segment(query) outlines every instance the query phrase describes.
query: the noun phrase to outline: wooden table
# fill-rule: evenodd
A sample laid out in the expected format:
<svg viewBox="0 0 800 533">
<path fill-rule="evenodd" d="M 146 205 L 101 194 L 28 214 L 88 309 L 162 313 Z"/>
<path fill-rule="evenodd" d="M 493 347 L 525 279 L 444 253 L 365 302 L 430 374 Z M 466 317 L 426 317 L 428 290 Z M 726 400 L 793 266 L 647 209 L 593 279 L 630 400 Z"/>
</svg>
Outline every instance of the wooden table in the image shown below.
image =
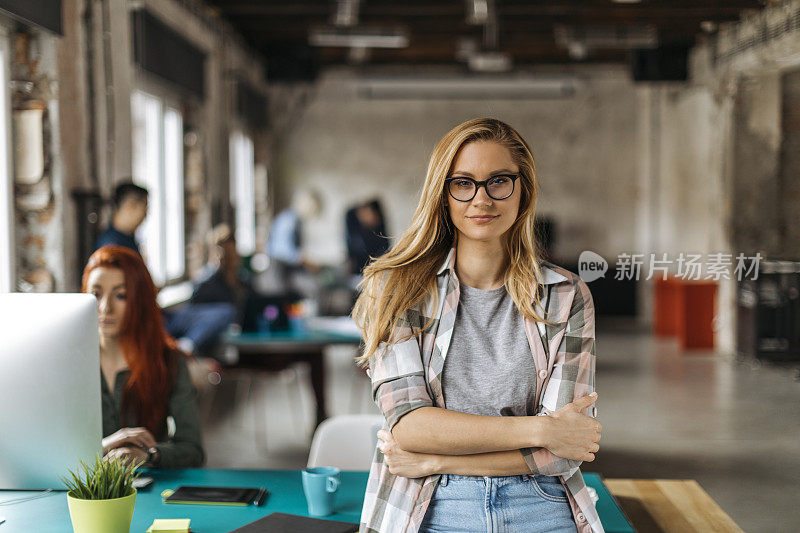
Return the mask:
<svg viewBox="0 0 800 533">
<path fill-rule="evenodd" d="M 744 532 L 735 523 L 702 488 L 695 480 L 620 479 L 605 478 L 604 482 L 636 529 L 640 533 L 656 532 L 660 533 L 723 532 Z"/>
</svg>

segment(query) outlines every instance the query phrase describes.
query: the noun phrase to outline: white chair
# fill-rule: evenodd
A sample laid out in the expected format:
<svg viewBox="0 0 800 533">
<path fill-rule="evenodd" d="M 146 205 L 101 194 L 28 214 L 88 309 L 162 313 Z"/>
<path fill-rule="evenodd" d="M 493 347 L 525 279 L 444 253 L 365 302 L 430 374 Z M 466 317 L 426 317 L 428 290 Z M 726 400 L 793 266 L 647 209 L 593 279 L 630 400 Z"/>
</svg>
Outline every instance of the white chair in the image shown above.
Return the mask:
<svg viewBox="0 0 800 533">
<path fill-rule="evenodd" d="M 308 467 L 324 466 L 333 466 L 345 471 L 366 471 L 370 469 L 371 462 L 377 443 L 377 432 L 385 425 L 384 417 L 380 415 L 359 414 L 335 416 L 324 421 L 316 429 L 312 442 L 308 462 Z"/>
</svg>

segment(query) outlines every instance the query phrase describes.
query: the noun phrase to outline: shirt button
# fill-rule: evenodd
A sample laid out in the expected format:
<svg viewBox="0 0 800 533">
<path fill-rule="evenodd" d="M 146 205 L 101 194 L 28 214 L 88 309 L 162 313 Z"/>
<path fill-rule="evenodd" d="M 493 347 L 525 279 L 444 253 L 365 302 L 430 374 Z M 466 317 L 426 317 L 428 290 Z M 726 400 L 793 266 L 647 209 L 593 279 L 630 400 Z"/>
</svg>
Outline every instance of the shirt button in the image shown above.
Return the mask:
<svg viewBox="0 0 800 533">
<path fill-rule="evenodd" d="M 582 513 L 578 513 L 577 518 L 579 522 L 585 522 L 586 520 L 585 515 Z"/>
<path fill-rule="evenodd" d="M 547 370 L 543 369 L 539 371 L 538 375 L 540 379 L 545 379 L 547 376 Z"/>
</svg>

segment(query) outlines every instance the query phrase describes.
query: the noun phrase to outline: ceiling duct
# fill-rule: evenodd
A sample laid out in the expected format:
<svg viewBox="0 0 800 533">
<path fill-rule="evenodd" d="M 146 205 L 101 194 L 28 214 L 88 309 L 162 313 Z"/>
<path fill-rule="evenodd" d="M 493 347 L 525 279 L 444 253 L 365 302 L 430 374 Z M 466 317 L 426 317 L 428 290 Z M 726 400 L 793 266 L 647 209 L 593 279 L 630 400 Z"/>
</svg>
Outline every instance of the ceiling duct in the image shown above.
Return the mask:
<svg viewBox="0 0 800 533">
<path fill-rule="evenodd" d="M 353 27 L 358 23 L 360 0 L 337 0 L 336 5 L 336 10 L 332 19 L 332 24 L 335 26 Z"/>
<path fill-rule="evenodd" d="M 579 83 L 572 77 L 556 77 L 504 76 L 500 77 L 470 76 L 453 76 L 451 77 L 364 77 L 358 81 L 358 93 L 363 97 L 375 99 L 482 99 L 490 98 L 501 99 L 560 99 L 573 97 Z"/>
<path fill-rule="evenodd" d="M 466 12 L 467 10 L 466 23 L 473 25 L 481 25 L 486 24 L 489 16 L 489 9 L 488 0 L 466 0 Z"/>
</svg>

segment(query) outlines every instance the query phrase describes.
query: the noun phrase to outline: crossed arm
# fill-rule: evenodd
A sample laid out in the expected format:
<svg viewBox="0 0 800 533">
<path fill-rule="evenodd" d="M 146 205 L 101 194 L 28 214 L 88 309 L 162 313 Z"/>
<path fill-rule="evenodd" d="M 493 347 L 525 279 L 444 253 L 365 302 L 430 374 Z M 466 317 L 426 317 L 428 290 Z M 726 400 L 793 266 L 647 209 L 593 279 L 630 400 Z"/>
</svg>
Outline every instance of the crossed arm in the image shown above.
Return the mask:
<svg viewBox="0 0 800 533">
<path fill-rule="evenodd" d="M 584 461 L 592 461 L 597 450 L 601 427 L 600 423 L 580 413 L 597 401 L 596 394 L 578 399 L 549 416 L 511 417 L 500 417 L 473 415 L 431 407 L 419 408 L 403 417 L 394 427 L 392 432 L 382 430 L 378 433 L 379 447 L 392 474 L 412 478 L 438 474 L 496 476 L 529 474 L 564 475 Z M 553 457 L 548 468 L 532 468 L 520 449 L 536 446 Z"/>
<path fill-rule="evenodd" d="M 391 472 L 406 477 L 420 477 L 433 474 L 492 475 L 542 474 L 549 475 L 568 475 L 580 466 L 582 461 L 592 461 L 597 450 L 601 427 L 600 423 L 583 413 L 596 402 L 596 395 L 588 396 L 594 389 L 594 309 L 588 287 L 580 280 L 572 304 L 565 334 L 556 352 L 552 373 L 543 397 L 544 416 L 514 417 L 496 417 L 466 414 L 435 407 L 427 393 L 423 366 L 415 362 L 413 340 L 385 351 L 389 361 L 382 362 L 372 376 L 376 400 L 386 416 L 392 432 L 381 431 L 379 447 Z M 406 369 L 406 373 L 393 379 L 388 369 L 397 370 Z"/>
</svg>

